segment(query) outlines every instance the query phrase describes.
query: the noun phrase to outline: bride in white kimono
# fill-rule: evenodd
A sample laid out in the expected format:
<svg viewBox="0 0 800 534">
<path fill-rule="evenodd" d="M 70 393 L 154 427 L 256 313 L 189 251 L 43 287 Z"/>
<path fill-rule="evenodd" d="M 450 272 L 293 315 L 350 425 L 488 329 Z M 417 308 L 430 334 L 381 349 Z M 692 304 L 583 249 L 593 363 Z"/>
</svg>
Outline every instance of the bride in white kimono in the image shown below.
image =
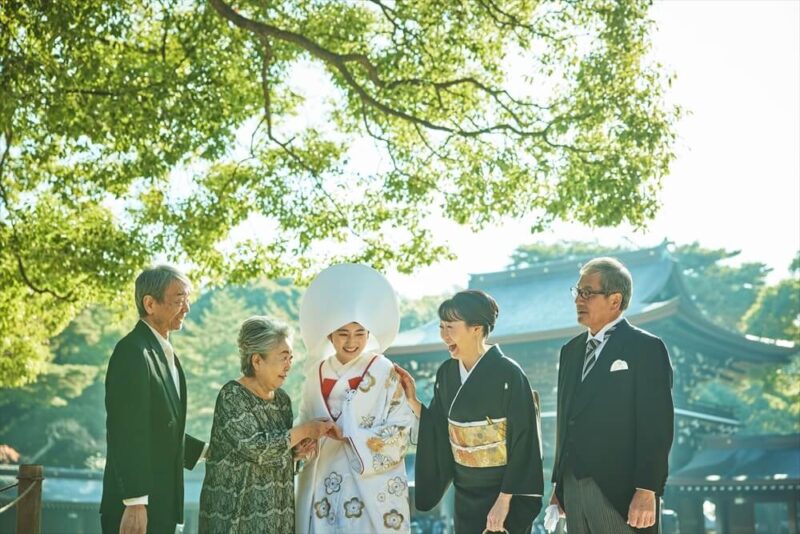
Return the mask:
<svg viewBox="0 0 800 534">
<path fill-rule="evenodd" d="M 410 527 L 408 488 L 404 459 L 415 417 L 408 404 L 393 364 L 380 352 L 391 344 L 399 328 L 399 314 L 395 294 L 387 280 L 379 273 L 364 265 L 344 264 L 331 267 L 319 274 L 304 296 L 300 312 L 301 332 L 309 354 L 305 384 L 298 419 L 300 423 L 315 419 L 334 419 L 344 439 L 323 438 L 319 441 L 317 454 L 301 470 L 296 488 L 296 512 L 295 529 L 298 534 L 342 532 L 347 533 L 385 533 L 408 532 Z"/>
</svg>

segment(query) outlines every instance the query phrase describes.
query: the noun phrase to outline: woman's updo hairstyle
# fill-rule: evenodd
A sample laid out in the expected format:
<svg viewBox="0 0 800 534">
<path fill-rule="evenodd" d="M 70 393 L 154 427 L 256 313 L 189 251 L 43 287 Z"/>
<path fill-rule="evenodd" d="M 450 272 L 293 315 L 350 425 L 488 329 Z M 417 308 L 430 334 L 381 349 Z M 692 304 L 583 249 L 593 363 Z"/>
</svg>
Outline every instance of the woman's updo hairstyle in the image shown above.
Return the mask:
<svg viewBox="0 0 800 534">
<path fill-rule="evenodd" d="M 486 292 L 479 290 L 466 290 L 457 293 L 451 298 L 446 300 L 439 306 L 438 313 L 440 320 L 450 322 L 463 321 L 469 326 L 481 326 L 483 330 L 483 336 L 487 337 L 494 327 L 499 313 L 499 308 L 495 300 Z"/>
</svg>

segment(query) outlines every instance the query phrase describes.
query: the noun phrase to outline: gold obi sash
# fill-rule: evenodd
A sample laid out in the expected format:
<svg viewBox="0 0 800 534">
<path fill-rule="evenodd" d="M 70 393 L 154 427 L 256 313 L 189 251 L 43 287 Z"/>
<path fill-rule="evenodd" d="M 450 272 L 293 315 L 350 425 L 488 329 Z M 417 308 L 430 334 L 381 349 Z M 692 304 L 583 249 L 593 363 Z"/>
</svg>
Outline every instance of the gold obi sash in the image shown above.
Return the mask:
<svg viewBox="0 0 800 534">
<path fill-rule="evenodd" d="M 494 467 L 507 465 L 506 432 L 507 423 L 506 418 L 492 420 L 488 417 L 483 421 L 469 422 L 465 423 L 457 422 L 448 419 L 448 427 L 449 437 L 454 458 L 456 463 L 468 467 Z"/>
</svg>

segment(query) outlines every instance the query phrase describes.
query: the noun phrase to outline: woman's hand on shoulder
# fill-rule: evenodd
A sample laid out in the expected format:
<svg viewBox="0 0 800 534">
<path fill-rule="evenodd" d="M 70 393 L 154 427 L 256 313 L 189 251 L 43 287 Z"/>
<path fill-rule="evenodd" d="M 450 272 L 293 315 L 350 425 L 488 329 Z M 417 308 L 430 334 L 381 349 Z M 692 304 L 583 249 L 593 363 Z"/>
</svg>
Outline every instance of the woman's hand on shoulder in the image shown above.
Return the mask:
<svg viewBox="0 0 800 534">
<path fill-rule="evenodd" d="M 394 363 L 394 368 L 397 373 L 405 395 L 411 408 L 418 417 L 420 416 L 421 408 L 421 403 L 417 397 L 415 380 L 409 372 L 398 365 Z"/>
</svg>

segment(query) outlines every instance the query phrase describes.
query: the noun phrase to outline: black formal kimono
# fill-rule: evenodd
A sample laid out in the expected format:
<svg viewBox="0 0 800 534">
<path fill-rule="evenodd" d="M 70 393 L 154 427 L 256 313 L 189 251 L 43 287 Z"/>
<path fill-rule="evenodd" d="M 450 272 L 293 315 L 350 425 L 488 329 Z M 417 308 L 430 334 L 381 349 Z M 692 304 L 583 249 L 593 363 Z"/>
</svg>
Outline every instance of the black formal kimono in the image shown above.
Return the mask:
<svg viewBox="0 0 800 534">
<path fill-rule="evenodd" d="M 451 483 L 455 485 L 455 530 L 457 534 L 480 533 L 484 530 L 488 513 L 501 492 L 513 495 L 504 527 L 512 534 L 530 532 L 532 523 L 540 510 L 543 481 L 541 445 L 532 393 L 527 377 L 517 363 L 503 355 L 496 344 L 475 365 L 465 383 L 461 383 L 458 360 L 452 359 L 444 362 L 438 370 L 433 398 L 429 407 L 422 406 L 419 429 L 415 471 L 415 506 L 424 512 L 436 506 Z"/>
<path fill-rule="evenodd" d="M 673 438 L 674 411 L 671 393 L 672 369 L 666 347 L 660 338 L 630 325 L 624 318 L 615 327 L 601 351 L 596 363 L 584 380 L 580 380 L 585 356 L 587 337 L 586 331 L 570 341 L 561 349 L 557 396 L 557 433 L 555 463 L 552 477 L 560 503 L 564 506 L 563 479 L 566 470 L 570 468 L 577 479 L 591 477 L 623 519 L 627 519 L 629 505 L 636 488 L 653 490 L 658 496 L 663 494 L 668 472 L 668 457 Z M 658 520 L 654 526 L 638 532 L 657 533 Z"/>
<path fill-rule="evenodd" d="M 104 532 L 118 532 L 120 520 L 124 510 L 123 500 L 147 495 L 148 533 L 174 532 L 176 524 L 183 522 L 183 468 L 193 469 L 202 452 L 205 443 L 184 433 L 186 416 L 186 387 L 184 374 L 176 357 L 180 388 L 179 396 L 161 346 L 155 335 L 143 321 L 139 321 L 134 329 L 117 344 L 110 359 L 106 375 L 107 453 L 100 513 Z"/>
</svg>

